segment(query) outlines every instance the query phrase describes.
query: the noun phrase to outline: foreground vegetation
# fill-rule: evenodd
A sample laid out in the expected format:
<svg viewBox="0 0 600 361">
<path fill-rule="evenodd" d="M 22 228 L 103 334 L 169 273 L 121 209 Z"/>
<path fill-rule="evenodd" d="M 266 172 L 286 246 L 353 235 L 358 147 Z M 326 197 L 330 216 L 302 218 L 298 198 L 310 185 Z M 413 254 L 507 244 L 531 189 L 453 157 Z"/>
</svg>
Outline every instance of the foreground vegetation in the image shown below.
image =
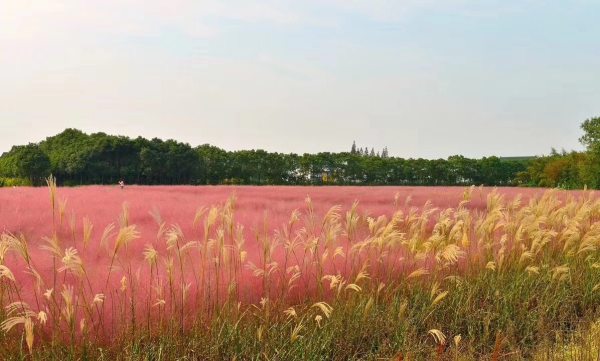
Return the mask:
<svg viewBox="0 0 600 361">
<path fill-rule="evenodd" d="M 309 198 L 303 211 L 293 211 L 288 222 L 272 233 L 267 226 L 251 241 L 245 239 L 243 229 L 235 218 L 235 196 L 222 204 L 200 209 L 194 218 L 196 233 L 184 235 L 179 226 L 168 224 L 154 211 L 157 233 L 140 235 L 125 206 L 117 224 L 96 232 L 85 218 L 81 228 L 64 216 L 66 204 L 58 202 L 55 182 L 48 180 L 55 229 L 43 243 L 44 256 L 31 258 L 31 249 L 40 243 L 17 234 L 3 233 L 0 239 L 0 327 L 0 353 L 6 359 L 38 359 L 171 360 L 175 359 L 258 360 L 482 360 L 597 360 L 600 351 L 597 338 L 600 307 L 600 201 L 589 192 L 578 196 L 552 191 L 521 205 L 521 199 L 507 199 L 495 192 L 489 195 L 484 212 L 468 207 L 475 188 L 465 190 L 464 199 L 456 208 L 438 210 L 431 207 L 411 208 L 397 198 L 392 216 L 362 214 L 357 204 L 345 211 L 335 206 L 322 215 L 316 213 Z"/>
</svg>

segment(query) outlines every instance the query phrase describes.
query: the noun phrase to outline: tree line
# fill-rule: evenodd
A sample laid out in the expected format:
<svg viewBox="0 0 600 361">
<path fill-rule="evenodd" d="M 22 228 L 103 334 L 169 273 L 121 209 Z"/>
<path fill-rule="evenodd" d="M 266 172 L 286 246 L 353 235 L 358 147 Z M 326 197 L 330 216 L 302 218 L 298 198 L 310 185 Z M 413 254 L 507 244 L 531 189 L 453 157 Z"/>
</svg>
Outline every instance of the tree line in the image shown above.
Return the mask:
<svg viewBox="0 0 600 361">
<path fill-rule="evenodd" d="M 108 135 L 104 133 L 87 134 L 77 129 L 67 129 L 61 133 L 39 142 L 14 147 L 0 157 L 0 180 L 4 185 L 43 184 L 43 178 L 52 172 L 61 185 L 114 184 L 121 179 L 130 184 L 193 184 L 302 185 L 472 185 L 507 186 L 520 184 L 519 174 L 526 171 L 530 161 L 526 159 L 503 159 L 496 157 L 472 159 L 461 156 L 452 156 L 447 159 L 406 159 L 388 156 L 387 148 L 378 156 L 352 149 L 346 153 L 288 154 L 258 150 L 229 151 L 207 144 L 194 147 L 188 144 L 172 140 L 150 139 Z"/>
</svg>

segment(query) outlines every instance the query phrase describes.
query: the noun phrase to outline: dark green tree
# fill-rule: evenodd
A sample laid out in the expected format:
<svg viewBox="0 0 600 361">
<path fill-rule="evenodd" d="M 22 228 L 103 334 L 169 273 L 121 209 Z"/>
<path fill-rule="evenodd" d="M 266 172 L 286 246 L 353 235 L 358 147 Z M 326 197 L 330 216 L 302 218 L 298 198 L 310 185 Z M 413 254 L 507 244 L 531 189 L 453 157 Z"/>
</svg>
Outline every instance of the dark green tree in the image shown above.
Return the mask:
<svg viewBox="0 0 600 361">
<path fill-rule="evenodd" d="M 586 120 L 581 124 L 581 128 L 584 132 L 584 134 L 580 139 L 581 143 L 586 146 L 588 155 L 585 168 L 582 173 L 584 183 L 593 188 L 600 188 L 600 117 L 595 117 Z"/>
<path fill-rule="evenodd" d="M 41 150 L 37 144 L 30 143 L 30 144 L 22 146 L 13 146 L 12 148 L 7 154 L 3 155 L 5 167 L 4 172 L 6 176 L 24 178 L 29 180 L 32 185 L 39 185 L 43 183 L 45 178 L 50 174 L 50 161 L 47 155 Z"/>
</svg>

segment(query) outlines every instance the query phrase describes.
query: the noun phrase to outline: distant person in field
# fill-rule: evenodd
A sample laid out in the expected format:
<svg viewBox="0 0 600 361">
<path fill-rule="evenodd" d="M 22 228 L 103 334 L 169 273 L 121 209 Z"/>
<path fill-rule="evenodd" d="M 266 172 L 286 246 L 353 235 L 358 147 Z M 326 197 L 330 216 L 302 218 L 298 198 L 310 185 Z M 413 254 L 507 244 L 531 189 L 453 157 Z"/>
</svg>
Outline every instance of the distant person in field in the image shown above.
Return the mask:
<svg viewBox="0 0 600 361">
<path fill-rule="evenodd" d="M 122 189 L 124 189 L 125 182 L 124 184 L 124 182 L 121 178 L 118 183 L 122 191 Z"/>
</svg>

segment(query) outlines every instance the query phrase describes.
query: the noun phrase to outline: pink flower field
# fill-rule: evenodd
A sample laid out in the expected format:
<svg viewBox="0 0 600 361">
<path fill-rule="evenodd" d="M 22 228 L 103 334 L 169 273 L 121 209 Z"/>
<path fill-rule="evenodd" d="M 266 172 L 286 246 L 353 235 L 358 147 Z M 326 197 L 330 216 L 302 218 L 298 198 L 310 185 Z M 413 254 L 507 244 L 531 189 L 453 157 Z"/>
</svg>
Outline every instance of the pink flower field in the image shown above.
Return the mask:
<svg viewBox="0 0 600 361">
<path fill-rule="evenodd" d="M 47 187 L 35 188 L 26 187 L 0 188 L 0 232 L 11 234 L 26 241 L 31 260 L 40 274 L 47 275 L 54 267 L 46 247 L 53 234 L 54 224 L 58 241 L 57 256 L 63 257 L 66 249 L 72 247 L 83 258 L 90 282 L 96 292 L 104 291 L 114 242 L 122 223 L 123 208 L 127 209 L 128 225 L 134 225 L 138 235 L 128 246 L 127 251 L 117 254 L 110 281 L 116 287 L 120 287 L 120 281 L 126 272 L 120 266 L 126 264 L 136 270 L 142 269 L 145 264 L 143 253 L 146 246 L 151 245 L 160 251 L 165 251 L 165 242 L 160 240 L 157 216 L 164 222 L 162 235 L 175 226 L 181 233 L 181 242 L 202 241 L 205 236 L 201 225 L 193 226 L 197 210 L 224 205 L 230 196 L 235 196 L 235 223 L 243 228 L 244 249 L 247 253 L 246 258 L 254 263 L 261 262 L 261 237 L 273 238 L 278 230 L 285 228 L 294 210 L 306 214 L 306 198 L 310 196 L 314 209 L 314 215 L 317 220 L 323 217 L 331 207 L 340 206 L 341 215 L 351 208 L 354 202 L 358 202 L 358 211 L 365 216 L 377 217 L 384 215 L 391 217 L 396 210 L 420 209 L 428 202 L 438 210 L 456 207 L 463 198 L 465 187 L 320 187 L 192 186 L 130 186 L 122 190 L 116 186 L 89 186 L 73 188 L 58 188 L 56 193 L 54 219 L 49 191 Z M 475 188 L 469 207 L 473 210 L 484 210 L 491 188 Z M 497 191 L 510 199 L 521 193 L 525 199 L 533 195 L 539 195 L 544 191 L 533 189 L 504 188 Z M 23 285 L 31 284 L 35 280 L 15 255 L 14 262 L 22 267 L 14 269 L 15 276 Z M 21 295 L 32 302 L 31 287 L 24 287 Z M 84 223 L 91 225 L 84 245 Z M 260 286 L 256 289 L 257 297 L 262 292 Z M 281 252 L 276 251 L 272 258 L 277 258 Z M 190 256 L 189 265 L 197 261 Z M 247 283 L 255 281 L 245 277 Z"/>
<path fill-rule="evenodd" d="M 177 229 L 183 242 L 209 240 L 201 225 L 202 220 L 195 219 L 198 210 L 204 210 L 204 216 L 211 207 L 224 205 L 230 196 L 235 196 L 235 226 L 243 227 L 242 236 L 247 260 L 257 263 L 262 259 L 260 242 L 263 237 L 274 238 L 280 230 L 286 228 L 293 211 L 306 214 L 307 209 L 306 198 L 311 197 L 315 219 L 320 220 L 333 206 L 340 206 L 339 213 L 344 214 L 358 201 L 357 211 L 362 215 L 376 218 L 383 215 L 390 217 L 398 210 L 420 210 L 427 204 L 436 211 L 458 207 L 466 189 L 461 187 L 300 187 L 212 186 L 130 186 L 122 190 L 115 186 L 89 186 L 73 188 L 58 188 L 55 200 L 54 222 L 49 188 L 0 188 L 0 231 L 23 239 L 28 245 L 28 251 L 37 271 L 44 275 L 52 271 L 53 265 L 45 248 L 55 229 L 59 243 L 58 256 L 64 256 L 64 250 L 73 247 L 83 259 L 93 288 L 103 288 L 108 272 L 114 240 L 123 224 L 121 219 L 126 208 L 127 224 L 135 226 L 137 238 L 129 244 L 126 254 L 117 254 L 113 268 L 123 264 L 134 265 L 134 270 L 140 270 L 145 263 L 143 253 L 146 246 L 150 245 L 163 252 L 166 245 L 159 239 L 170 229 Z M 475 212 L 485 210 L 487 197 L 493 188 L 475 188 L 467 207 Z M 545 191 L 540 189 L 500 188 L 498 192 L 509 200 L 520 194 L 525 202 L 532 196 L 540 196 Z M 16 268 L 15 277 L 26 284 L 33 281 L 29 270 Z M 124 269 L 111 274 L 111 282 L 118 287 Z M 165 224 L 161 230 L 156 216 Z M 31 289 L 27 287 L 23 291 L 26 297 Z M 195 263 L 194 257 L 190 257 L 190 263 Z"/>
<path fill-rule="evenodd" d="M 155 218 L 157 214 L 164 223 L 164 232 L 170 227 L 179 227 L 185 241 L 200 240 L 204 237 L 202 227 L 193 225 L 197 210 L 223 205 L 231 196 L 236 196 L 235 213 L 235 222 L 243 228 L 244 248 L 248 253 L 247 258 L 257 263 L 260 250 L 258 239 L 261 235 L 274 236 L 276 231 L 287 224 L 293 211 L 306 212 L 306 198 L 311 197 L 316 219 L 323 217 L 331 207 L 339 206 L 342 214 L 350 209 L 354 202 L 358 202 L 358 210 L 362 215 L 376 217 L 383 215 L 391 217 L 396 210 L 421 209 L 427 203 L 437 210 L 457 207 L 465 191 L 463 187 L 287 187 L 269 186 L 265 187 L 247 186 L 130 186 L 122 190 L 115 186 L 88 186 L 73 188 L 58 188 L 55 204 L 55 219 L 54 223 L 50 196 L 47 188 L 20 187 L 16 188 L 0 188 L 0 231 L 23 237 L 29 245 L 29 251 L 34 262 L 48 261 L 44 250 L 39 247 L 45 244 L 44 238 L 51 238 L 55 224 L 62 248 L 73 247 L 88 260 L 85 266 L 94 273 L 91 281 L 104 280 L 107 258 L 113 238 L 105 238 L 104 246 L 108 249 L 103 253 L 99 248 L 106 227 L 114 226 L 113 239 L 121 225 L 119 219 L 126 207 L 128 215 L 128 223 L 136 227 L 140 237 L 129 245 L 127 257 L 137 265 L 143 264 L 142 253 L 146 245 L 152 244 L 160 250 L 163 245 L 156 239 L 159 226 Z M 486 206 L 486 198 L 493 188 L 475 188 L 468 209 L 481 212 Z M 528 188 L 501 188 L 497 191 L 509 199 L 521 194 L 525 202 L 529 197 L 543 194 L 544 190 Z M 80 247 L 83 236 L 84 221 L 92 225 L 85 250 Z M 52 265 L 47 262 L 38 266 L 44 271 L 51 269 Z M 17 272 L 16 277 L 24 277 L 23 273 Z"/>
<path fill-rule="evenodd" d="M 129 205 L 131 223 L 136 224 L 144 237 L 155 236 L 156 224 L 149 212 L 157 209 L 168 224 L 179 224 L 184 231 L 190 231 L 198 207 L 222 204 L 233 194 L 237 196 L 236 220 L 244 225 L 246 238 L 251 239 L 254 231 L 263 227 L 263 221 L 266 217 L 271 230 L 287 221 L 292 211 L 305 209 L 305 197 L 310 196 L 318 213 L 322 214 L 336 204 L 346 210 L 357 200 L 362 211 L 376 216 L 393 213 L 396 198 L 399 205 L 421 207 L 428 201 L 438 208 L 456 207 L 461 200 L 465 189 L 461 187 L 350 187 L 238 186 L 130 186 L 121 191 L 117 186 L 88 186 L 73 188 L 58 188 L 58 201 L 66 201 L 65 223 L 75 219 L 77 228 L 81 229 L 81 219 L 87 217 L 94 226 L 94 236 L 99 237 L 103 227 L 116 221 L 124 203 Z M 0 188 L 0 231 L 24 234 L 28 240 L 36 242 L 52 233 L 52 212 L 47 188 L 20 187 L 16 188 Z M 499 188 L 498 192 L 511 198 L 520 193 L 526 199 L 532 195 L 540 195 L 546 190 L 529 188 Z M 492 188 L 484 188 L 475 192 L 470 208 L 485 209 L 486 196 Z"/>
<path fill-rule="evenodd" d="M 259 320 L 275 312 L 297 318 L 296 308 L 306 308 L 301 321 L 311 316 L 319 329 L 334 309 L 328 302 L 352 306 L 352 293 L 379 294 L 386 286 L 428 277 L 434 306 L 448 294 L 438 283 L 484 269 L 497 270 L 509 261 L 514 265 L 542 260 L 542 254 L 551 254 L 558 248 L 545 240 L 557 236 L 566 248 L 573 247 L 569 221 L 588 225 L 583 231 L 595 234 L 595 224 L 581 221 L 596 218 L 600 205 L 590 193 L 511 188 L 341 187 L 236 187 L 149 186 L 57 188 L 51 185 L 43 188 L 0 188 L 0 280 L 2 284 L 0 299 L 7 311 L 9 324 L 24 323 L 29 348 L 34 347 L 33 339 L 73 341 L 88 338 L 100 343 L 142 333 L 153 337 L 172 326 L 185 330 L 226 317 L 236 323 L 248 312 L 260 311 Z M 527 272 L 539 272 L 539 267 L 531 265 Z M 27 328 L 36 319 L 36 331 Z M 588 247 L 583 236 L 581 248 Z"/>
</svg>

